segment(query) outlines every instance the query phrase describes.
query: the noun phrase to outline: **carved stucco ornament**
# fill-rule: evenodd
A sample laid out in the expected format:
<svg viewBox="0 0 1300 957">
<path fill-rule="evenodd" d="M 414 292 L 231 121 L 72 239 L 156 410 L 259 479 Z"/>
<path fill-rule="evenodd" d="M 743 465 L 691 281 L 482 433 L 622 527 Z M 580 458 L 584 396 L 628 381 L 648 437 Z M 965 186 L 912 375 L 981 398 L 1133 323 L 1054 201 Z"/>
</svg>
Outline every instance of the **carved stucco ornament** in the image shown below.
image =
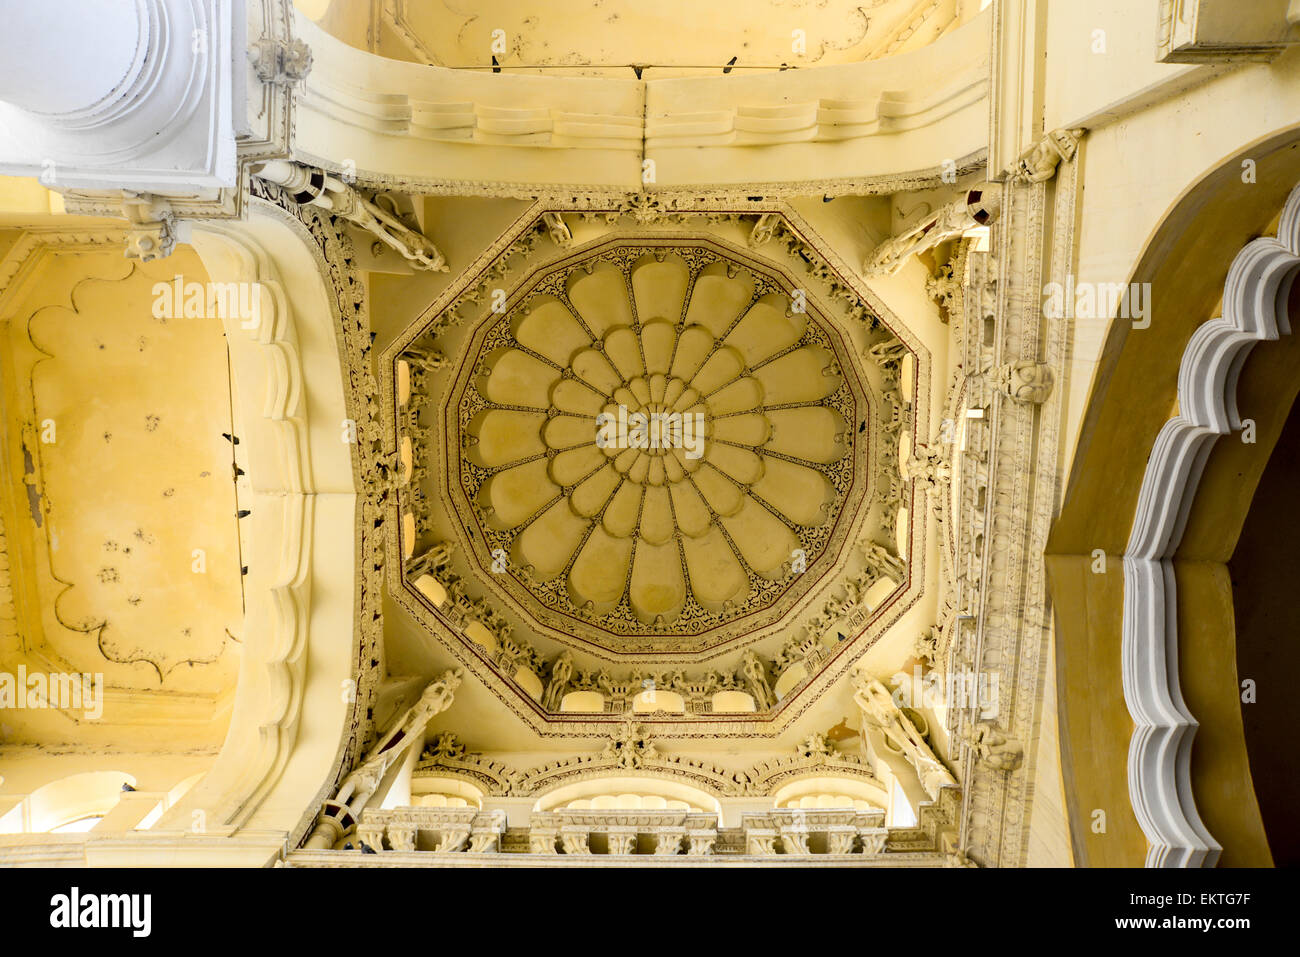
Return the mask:
<svg viewBox="0 0 1300 957">
<path fill-rule="evenodd" d="M 701 634 L 714 626 L 790 598 L 788 580 L 817 561 L 831 536 L 867 441 L 847 425 L 863 403 L 845 377 L 831 340 L 804 306 L 752 272 L 713 256 L 662 250 L 644 255 L 626 248 L 615 259 L 571 265 L 483 331 L 458 408 L 463 432 L 451 454 L 461 456 L 460 480 L 492 553 L 505 552 L 521 583 L 547 607 L 566 614 L 565 631 L 590 625 L 615 634 Z"/>
<path fill-rule="evenodd" d="M 1051 393 L 1054 381 L 1052 371 L 1046 363 L 1024 360 L 998 367 L 995 371 L 995 382 L 998 389 L 1018 402 L 1028 404 L 1040 404 L 1046 401 Z"/>
<path fill-rule="evenodd" d="M 968 728 L 965 737 L 975 753 L 976 759 L 989 768 L 1004 771 L 1014 771 L 1020 767 L 1024 758 L 1023 745 L 989 722 L 980 722 Z"/>
</svg>

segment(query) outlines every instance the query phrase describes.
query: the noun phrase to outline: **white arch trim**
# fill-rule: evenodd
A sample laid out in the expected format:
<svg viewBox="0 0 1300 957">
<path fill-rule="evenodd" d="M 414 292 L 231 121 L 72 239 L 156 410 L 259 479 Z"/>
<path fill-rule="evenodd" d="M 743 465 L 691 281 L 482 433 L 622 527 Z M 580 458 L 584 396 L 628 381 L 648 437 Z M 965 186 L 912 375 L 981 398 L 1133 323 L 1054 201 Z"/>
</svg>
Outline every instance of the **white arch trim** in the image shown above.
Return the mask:
<svg viewBox="0 0 1300 957">
<path fill-rule="evenodd" d="M 1284 206 L 1276 237 L 1255 238 L 1233 260 L 1225 285 L 1222 316 L 1202 324 L 1185 348 L 1178 379 L 1179 414 L 1164 424 L 1149 459 L 1124 560 L 1125 589 L 1122 642 L 1124 696 L 1135 725 L 1129 749 L 1128 782 L 1131 804 L 1149 843 L 1147 867 L 1212 867 L 1222 850 L 1201 820 L 1195 806 L 1190 777 L 1191 746 L 1198 724 L 1184 702 L 1179 686 L 1176 589 L 1172 558 L 1181 541 L 1205 463 L 1217 439 L 1242 426 L 1235 401 L 1238 375 L 1253 345 L 1290 333 L 1286 303 L 1291 281 L 1300 270 L 1300 189 L 1297 185 Z"/>
<path fill-rule="evenodd" d="M 356 489 L 352 455 L 355 447 L 343 439 L 347 413 L 338 326 L 311 247 L 299 226 L 278 210 L 252 202 L 246 223 L 208 223 L 194 229 L 194 243 L 213 282 L 251 283 L 261 307 L 256 322 L 244 316 L 222 316 L 234 372 L 236 428 L 245 448 L 252 495 L 247 519 L 244 645 L 231 725 L 213 769 L 162 818 L 161 828 L 189 828 L 194 812 L 202 810 L 209 832 L 256 831 L 277 847 L 315 810 L 322 784 L 331 777 L 352 709 L 342 690 L 353 676 L 355 659 Z"/>
</svg>

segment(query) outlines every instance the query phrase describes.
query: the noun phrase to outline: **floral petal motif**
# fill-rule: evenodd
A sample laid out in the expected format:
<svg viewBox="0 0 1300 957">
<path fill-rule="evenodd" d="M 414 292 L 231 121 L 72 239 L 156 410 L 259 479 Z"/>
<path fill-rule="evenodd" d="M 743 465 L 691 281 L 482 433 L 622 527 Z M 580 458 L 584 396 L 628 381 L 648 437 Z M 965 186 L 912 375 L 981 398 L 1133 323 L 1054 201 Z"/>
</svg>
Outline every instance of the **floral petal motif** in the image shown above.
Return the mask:
<svg viewBox="0 0 1300 957">
<path fill-rule="evenodd" d="M 626 475 L 641 457 L 640 451 L 631 448 L 621 449 L 616 444 L 604 450 L 607 454 L 614 455 L 614 467 L 622 474 Z"/>
<path fill-rule="evenodd" d="M 562 367 L 567 366 L 576 352 L 590 344 L 590 338 L 584 328 L 573 316 L 565 305 L 553 296 L 542 295 L 534 298 L 525 305 L 522 315 L 513 320 L 512 334 L 515 340 L 527 348 L 549 359 Z"/>
<path fill-rule="evenodd" d="M 697 277 L 685 321 L 687 326 L 698 323 L 711 332 L 714 338 L 721 337 L 733 323 L 752 298 L 754 283 L 752 276 L 743 270 L 736 270 L 724 263 L 714 263 L 704 268 Z"/>
<path fill-rule="evenodd" d="M 651 400 L 651 392 L 649 383 L 644 377 L 638 377 L 629 382 L 627 394 L 631 395 L 637 406 L 642 406 L 650 404 Z"/>
<path fill-rule="evenodd" d="M 575 379 L 563 379 L 555 384 L 551 391 L 550 400 L 552 405 L 561 411 L 577 415 L 596 416 L 606 402 L 606 397 Z"/>
<path fill-rule="evenodd" d="M 641 357 L 640 342 L 637 334 L 628 328 L 618 328 L 605 335 L 603 351 L 606 357 L 625 381 L 641 376 L 645 371 Z"/>
<path fill-rule="evenodd" d="M 640 455 L 632 464 L 628 471 L 627 476 L 630 481 L 639 485 L 646 484 L 648 477 L 650 464 L 651 460 L 649 456 Z"/>
<path fill-rule="evenodd" d="M 713 350 L 716 338 L 702 325 L 690 325 L 683 332 L 678 343 L 670 371 L 671 375 L 682 382 L 683 386 L 691 380 Z"/>
<path fill-rule="evenodd" d="M 712 524 L 712 518 L 708 508 L 699 493 L 691 483 L 679 482 L 671 486 L 670 493 L 678 528 L 684 534 L 691 537 L 698 537 L 708 531 Z"/>
<path fill-rule="evenodd" d="M 619 537 L 630 537 L 635 531 L 638 520 L 643 489 L 634 483 L 625 482 L 615 494 L 604 514 L 603 525 L 610 534 Z"/>
<path fill-rule="evenodd" d="M 763 473 L 763 463 L 759 456 L 752 452 L 735 446 L 719 444 L 710 449 L 709 464 L 742 485 L 750 485 L 757 481 Z"/>
<path fill-rule="evenodd" d="M 662 487 L 648 486 L 646 490 L 642 505 L 639 533 L 642 540 L 650 544 L 658 545 L 666 543 L 674 537 L 675 525 L 668 491 Z"/>
<path fill-rule="evenodd" d="M 727 603 L 740 604 L 750 595 L 748 577 L 727 540 L 715 525 L 704 537 L 684 538 L 682 542 L 689 572 L 692 590 L 697 601 L 706 609 L 713 612 L 722 611 Z"/>
<path fill-rule="evenodd" d="M 606 459 L 601 450 L 593 445 L 586 445 L 558 453 L 551 461 L 550 476 L 555 483 L 563 487 L 574 486 L 597 470 L 605 463 Z"/>
<path fill-rule="evenodd" d="M 488 409 L 479 413 L 471 420 L 466 429 L 467 434 L 475 440 L 467 452 L 467 458 L 476 465 L 492 468 L 545 453 L 548 444 L 542 440 L 542 428 L 548 422 L 544 413 L 499 409 Z"/>
<path fill-rule="evenodd" d="M 633 611 L 642 622 L 652 623 L 658 620 L 670 623 L 679 616 L 685 604 L 686 588 L 679 551 L 674 542 L 662 545 L 638 544 L 633 560 L 632 571 L 628 589 L 629 601 Z"/>
<path fill-rule="evenodd" d="M 790 352 L 755 370 L 753 374 L 762 384 L 768 405 L 818 402 L 835 392 L 840 386 L 840 377 L 829 372 L 832 367 L 832 357 L 821 346 L 809 345 Z"/>
<path fill-rule="evenodd" d="M 736 443 L 753 447 L 764 445 L 773 434 L 773 426 L 767 417 L 761 414 L 751 413 L 723 417 L 715 420 L 712 427 L 712 435 L 717 441 Z"/>
<path fill-rule="evenodd" d="M 526 528 L 513 545 L 514 560 L 521 565 L 532 567 L 534 575 L 542 580 L 553 579 L 562 572 L 585 535 L 589 523 L 574 514 L 564 500 L 556 502 Z"/>
<path fill-rule="evenodd" d="M 654 322 L 642 327 L 641 344 L 644 355 L 646 369 L 648 374 L 663 377 L 670 371 L 677 334 L 674 326 L 666 322 Z"/>
<path fill-rule="evenodd" d="M 569 500 L 575 514 L 588 518 L 594 518 L 598 516 L 621 481 L 619 475 L 611 465 L 608 464 L 582 481 L 575 489 Z"/>
<path fill-rule="evenodd" d="M 799 547 L 799 539 L 774 515 L 751 498 L 745 498 L 736 516 L 722 517 L 721 523 L 749 567 L 765 578 L 778 578 L 783 576 L 785 563 L 790 561 L 794 550 Z"/>
<path fill-rule="evenodd" d="M 772 356 L 798 343 L 803 336 L 806 326 L 806 313 L 795 313 L 790 310 L 790 302 L 785 296 L 778 294 L 769 294 L 760 298 L 726 337 L 725 342 L 739 351 L 748 365 L 753 367 Z"/>
<path fill-rule="evenodd" d="M 833 516 L 836 488 L 830 479 L 853 443 L 852 425 L 838 409 L 853 407 L 835 396 L 844 385 L 827 340 L 785 294 L 766 290 L 755 300 L 756 276 L 737 265 L 717 261 L 695 271 L 673 253 L 647 253 L 624 270 L 609 263 L 569 272 L 562 293 L 548 285 L 511 316 L 507 333 L 520 348 L 492 348 L 472 385 L 488 405 L 470 419 L 465 459 L 481 469 L 496 470 L 481 480 L 477 498 L 491 527 L 507 533 L 512 558 L 543 581 L 565 580 L 559 595 L 589 616 L 617 616 L 621 622 L 658 628 L 685 615 L 722 614 L 743 607 L 763 580 L 784 579 L 796 548 L 821 547 L 801 529 L 822 527 Z"/>
<path fill-rule="evenodd" d="M 702 411 L 704 407 L 700 404 L 701 396 L 694 388 L 687 388 L 679 394 L 676 400 L 671 404 L 674 411 L 684 412 L 696 409 L 697 407 Z"/>
<path fill-rule="evenodd" d="M 568 582 L 570 598 L 579 606 L 591 601 L 591 612 L 604 615 L 617 606 L 624 593 L 633 544 L 632 539 L 610 536 L 603 527 L 596 526 L 582 548 L 570 571 Z"/>
<path fill-rule="evenodd" d="M 633 318 L 626 291 L 626 282 L 622 271 L 611 264 L 599 264 L 589 273 L 579 269 L 571 274 L 566 283 L 566 290 L 569 300 L 590 331 L 598 338 L 612 328 L 632 325 Z"/>
<path fill-rule="evenodd" d="M 674 462 L 677 468 L 685 475 L 696 472 L 700 467 L 702 463 L 706 461 L 706 457 L 693 457 L 684 449 L 672 449 L 670 457 Z M 705 443 L 706 452 L 709 446 Z"/>
<path fill-rule="evenodd" d="M 527 353 L 514 349 L 498 349 L 485 359 L 482 373 L 475 384 L 479 392 L 491 402 L 503 405 L 523 406 L 541 409 L 548 408 L 551 387 L 560 377 L 559 371 Z"/>
<path fill-rule="evenodd" d="M 665 463 L 668 458 L 661 456 L 649 459 L 649 465 L 647 475 L 645 481 L 648 486 L 663 486 L 666 479 L 666 472 Z"/>
<path fill-rule="evenodd" d="M 756 378 L 745 377 L 736 380 L 709 397 L 708 406 L 714 415 L 727 415 L 747 411 L 755 408 L 763 403 L 765 394 L 762 386 Z"/>
<path fill-rule="evenodd" d="M 561 414 L 547 420 L 541 431 L 541 436 L 544 440 L 542 451 L 547 447 L 560 450 L 572 448 L 581 445 L 590 445 L 596 430 L 592 417 Z M 516 451 L 514 458 L 519 458 L 521 449 Z M 526 413 L 510 413 L 522 417 Z"/>
<path fill-rule="evenodd" d="M 594 349 L 588 349 L 580 352 L 574 359 L 572 367 L 574 373 L 582 382 L 606 395 L 612 394 L 623 382 L 622 377 L 601 352 Z"/>
<path fill-rule="evenodd" d="M 737 379 L 746 366 L 739 351 L 729 346 L 722 346 L 715 351 L 696 374 L 690 383 L 693 388 L 707 398 L 711 394 Z"/>
<path fill-rule="evenodd" d="M 529 519 L 544 505 L 560 493 L 560 489 L 549 479 L 547 459 L 540 458 L 491 475 L 484 483 L 479 492 L 479 503 L 488 513 L 488 523 L 499 529 L 515 528 Z"/>
<path fill-rule="evenodd" d="M 644 256 L 634 264 L 631 271 L 631 281 L 638 319 L 643 325 L 658 319 L 674 324 L 680 319 L 690 278 L 689 269 L 683 260 L 674 255 L 665 256 L 661 262 L 653 255 Z"/>
<path fill-rule="evenodd" d="M 720 515 L 732 515 L 739 511 L 745 495 L 739 487 L 714 467 L 700 468 L 691 478 L 703 497 L 713 510 Z"/>
<path fill-rule="evenodd" d="M 827 464 L 836 461 L 845 453 L 843 437 L 847 425 L 838 411 L 814 405 L 768 411 L 767 416 L 773 433 L 766 449 L 814 463 Z"/>
<path fill-rule="evenodd" d="M 787 516 L 798 524 L 813 527 L 823 525 L 827 519 L 827 507 L 834 501 L 835 490 L 825 476 L 815 469 L 771 456 L 763 456 L 764 474 L 752 486 L 752 492 L 781 510 Z"/>
</svg>

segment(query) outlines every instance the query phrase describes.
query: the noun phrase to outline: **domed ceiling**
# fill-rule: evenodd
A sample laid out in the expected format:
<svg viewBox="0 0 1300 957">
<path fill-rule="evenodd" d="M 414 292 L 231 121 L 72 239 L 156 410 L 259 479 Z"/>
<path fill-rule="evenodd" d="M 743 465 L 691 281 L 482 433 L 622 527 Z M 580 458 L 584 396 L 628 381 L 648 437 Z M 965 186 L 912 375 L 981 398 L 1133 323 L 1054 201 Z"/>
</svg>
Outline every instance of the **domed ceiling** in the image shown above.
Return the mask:
<svg viewBox="0 0 1300 957">
<path fill-rule="evenodd" d="M 747 689 L 761 712 L 778 704 L 781 670 L 803 661 L 802 680 L 863 633 L 894 592 L 906 589 L 911 535 L 897 462 L 916 382 L 913 354 L 772 216 L 681 216 L 656 228 L 622 228 L 619 215 L 571 216 L 581 243 L 554 213 L 486 261 L 471 283 L 443 296 L 388 354 L 401 472 L 401 554 L 410 610 L 436 633 L 459 632 L 468 649 L 549 711 L 560 710 L 558 696 L 543 692 L 547 675 L 563 674 L 562 689 L 634 688 L 643 675 L 600 677 L 621 662 L 647 670 L 644 685 Z M 655 666 L 709 665 L 712 676 L 654 677 Z"/>
<path fill-rule="evenodd" d="M 844 543 L 839 519 L 851 492 L 864 492 L 866 447 L 855 427 L 869 416 L 867 399 L 844 357 L 844 345 L 770 276 L 703 246 L 619 244 L 547 272 L 519 293 L 505 315 L 492 315 L 476 332 L 446 414 L 452 497 L 470 533 L 460 544 L 487 568 L 508 566 L 488 580 L 540 622 L 616 652 L 656 651 L 670 635 L 675 651 L 697 650 L 771 620 L 807 589 L 830 546 Z"/>
</svg>

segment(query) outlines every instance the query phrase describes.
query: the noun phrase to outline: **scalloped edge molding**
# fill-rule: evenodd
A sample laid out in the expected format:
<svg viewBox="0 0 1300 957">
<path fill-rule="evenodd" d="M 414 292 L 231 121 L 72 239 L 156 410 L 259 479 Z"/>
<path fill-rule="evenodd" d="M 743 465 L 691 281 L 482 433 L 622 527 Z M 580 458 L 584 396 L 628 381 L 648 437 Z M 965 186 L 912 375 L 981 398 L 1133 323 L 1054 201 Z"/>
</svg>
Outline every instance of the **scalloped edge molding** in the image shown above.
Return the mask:
<svg viewBox="0 0 1300 957">
<path fill-rule="evenodd" d="M 1289 195 L 1280 218 L 1277 236 L 1253 239 L 1234 257 L 1225 282 L 1222 316 L 1201 324 L 1189 341 L 1180 364 L 1177 395 L 1180 413 L 1165 424 L 1156 439 L 1146 470 L 1123 563 L 1125 576 L 1122 657 L 1124 696 L 1135 725 L 1129 748 L 1128 780 L 1131 805 L 1149 842 L 1146 867 L 1214 867 L 1222 849 L 1202 822 L 1195 806 L 1190 773 L 1192 742 L 1199 725 L 1182 698 L 1178 676 L 1178 639 L 1175 578 L 1172 557 L 1181 541 L 1205 464 L 1218 438 L 1242 427 L 1235 400 L 1238 375 L 1253 345 L 1291 333 L 1286 304 L 1291 282 L 1300 271 L 1300 184 Z"/>
<path fill-rule="evenodd" d="M 337 440 L 339 422 L 347 417 L 336 321 L 306 238 L 282 210 L 252 203 L 246 223 L 207 223 L 194 230 L 194 243 L 212 282 L 253 282 L 263 291 L 261 323 L 249 330 L 235 317 L 223 317 L 236 385 L 238 430 L 249 447 L 248 468 L 252 486 L 244 650 L 230 728 L 213 768 L 160 822 L 160 831 L 189 827 L 194 813 L 202 810 L 208 834 L 265 832 L 268 852 L 274 855 L 314 802 L 321 780 L 332 773 L 340 740 L 346 737 L 351 706 L 338 692 L 355 669 L 353 582 L 358 573 L 354 542 L 356 502 L 352 446 Z"/>
</svg>

